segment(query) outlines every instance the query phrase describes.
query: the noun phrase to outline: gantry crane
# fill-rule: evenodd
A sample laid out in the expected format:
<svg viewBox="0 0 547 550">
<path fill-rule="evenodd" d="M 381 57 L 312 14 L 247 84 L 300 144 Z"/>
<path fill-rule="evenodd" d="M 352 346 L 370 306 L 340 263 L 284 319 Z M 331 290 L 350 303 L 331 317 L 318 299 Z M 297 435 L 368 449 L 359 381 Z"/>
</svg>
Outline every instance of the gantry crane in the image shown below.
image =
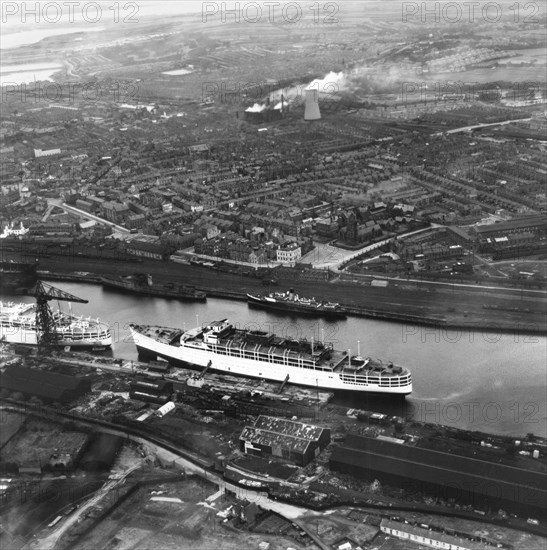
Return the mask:
<svg viewBox="0 0 547 550">
<path fill-rule="evenodd" d="M 58 333 L 55 328 L 55 321 L 48 302 L 54 300 L 82 303 L 88 303 L 88 300 L 83 299 L 70 294 L 41 281 L 39 281 L 28 291 L 28 295 L 36 297 L 36 320 L 37 342 L 39 353 L 44 354 L 48 354 L 58 343 Z"/>
</svg>

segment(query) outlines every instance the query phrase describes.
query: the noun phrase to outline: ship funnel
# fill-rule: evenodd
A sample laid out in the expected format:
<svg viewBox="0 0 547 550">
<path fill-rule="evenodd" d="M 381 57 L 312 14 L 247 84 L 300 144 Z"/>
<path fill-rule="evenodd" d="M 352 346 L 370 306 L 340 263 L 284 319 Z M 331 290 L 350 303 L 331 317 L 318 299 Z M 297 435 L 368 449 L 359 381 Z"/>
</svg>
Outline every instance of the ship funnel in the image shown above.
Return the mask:
<svg viewBox="0 0 547 550">
<path fill-rule="evenodd" d="M 321 116 L 319 106 L 319 93 L 318 89 L 306 89 L 305 94 L 306 94 L 304 120 L 307 121 L 320 120 Z"/>
<path fill-rule="evenodd" d="M 295 289 L 291 288 L 289 290 L 289 300 L 293 301 L 294 299 L 294 290 Z"/>
<path fill-rule="evenodd" d="M 152 276 L 151 274 L 147 274 L 147 282 L 148 286 L 152 286 L 153 282 Z"/>
</svg>

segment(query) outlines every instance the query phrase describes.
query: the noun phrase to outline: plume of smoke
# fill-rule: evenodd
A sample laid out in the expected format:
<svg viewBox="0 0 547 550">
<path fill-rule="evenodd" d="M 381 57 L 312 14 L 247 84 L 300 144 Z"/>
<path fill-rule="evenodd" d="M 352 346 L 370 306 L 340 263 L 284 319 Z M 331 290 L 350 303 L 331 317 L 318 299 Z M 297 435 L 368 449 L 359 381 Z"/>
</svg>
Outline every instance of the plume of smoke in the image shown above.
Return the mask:
<svg viewBox="0 0 547 550">
<path fill-rule="evenodd" d="M 246 109 L 246 112 L 253 113 L 259 113 L 265 110 L 266 109 L 266 105 L 264 104 L 255 103 L 253 106 Z"/>
<path fill-rule="evenodd" d="M 305 88 L 306 90 L 315 89 L 320 93 L 332 93 L 338 91 L 341 87 L 345 86 L 345 82 L 346 78 L 344 72 L 340 72 L 338 73 L 331 71 L 324 78 L 320 79 L 315 79 Z"/>
<path fill-rule="evenodd" d="M 394 66 L 386 67 L 369 67 L 363 66 L 355 68 L 350 71 L 330 72 L 322 78 L 314 80 L 306 85 L 298 85 L 283 89 L 276 89 L 267 96 L 271 103 L 276 105 L 272 108 L 279 111 L 282 107 L 281 100 L 283 95 L 283 108 L 300 102 L 304 100 L 306 90 L 314 89 L 318 91 L 318 95 L 324 99 L 334 95 L 347 93 L 358 94 L 389 92 L 399 91 L 400 84 L 416 74 Z M 246 112 L 261 112 L 269 107 L 265 104 L 254 103 L 253 107 L 248 108 Z"/>
</svg>

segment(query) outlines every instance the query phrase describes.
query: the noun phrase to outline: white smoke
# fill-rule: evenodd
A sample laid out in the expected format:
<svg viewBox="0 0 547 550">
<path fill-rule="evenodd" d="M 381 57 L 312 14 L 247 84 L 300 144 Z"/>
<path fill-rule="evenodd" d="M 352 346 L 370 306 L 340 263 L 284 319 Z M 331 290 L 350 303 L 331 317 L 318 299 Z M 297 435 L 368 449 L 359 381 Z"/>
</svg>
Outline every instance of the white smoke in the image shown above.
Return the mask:
<svg viewBox="0 0 547 550">
<path fill-rule="evenodd" d="M 282 110 L 280 109 L 285 108 L 289 105 L 289 101 L 287 101 L 284 97 L 283 100 L 278 102 L 274 107 L 274 110 Z"/>
<path fill-rule="evenodd" d="M 311 83 L 276 89 L 268 95 L 271 104 L 275 104 L 274 111 L 282 108 L 281 102 L 283 97 L 283 108 L 294 104 L 298 104 L 304 101 L 307 90 L 317 90 L 319 99 L 327 100 L 341 94 L 371 94 L 389 91 L 399 91 L 401 82 L 407 81 L 413 74 L 394 66 L 387 67 L 381 66 L 372 67 L 363 66 L 344 72 L 345 71 L 336 72 L 332 71 L 322 78 L 314 79 Z M 268 104 L 255 103 L 252 107 L 248 108 L 246 112 L 261 112 L 268 108 Z"/>
<path fill-rule="evenodd" d="M 320 79 L 315 79 L 304 89 L 309 90 L 313 89 L 318 90 L 319 93 L 335 93 L 342 90 L 344 87 L 346 78 L 343 72 L 338 73 L 331 71 L 324 78 Z"/>
<path fill-rule="evenodd" d="M 248 108 L 245 112 L 254 113 L 259 113 L 266 109 L 266 105 L 264 104 L 255 103 L 253 106 Z"/>
</svg>

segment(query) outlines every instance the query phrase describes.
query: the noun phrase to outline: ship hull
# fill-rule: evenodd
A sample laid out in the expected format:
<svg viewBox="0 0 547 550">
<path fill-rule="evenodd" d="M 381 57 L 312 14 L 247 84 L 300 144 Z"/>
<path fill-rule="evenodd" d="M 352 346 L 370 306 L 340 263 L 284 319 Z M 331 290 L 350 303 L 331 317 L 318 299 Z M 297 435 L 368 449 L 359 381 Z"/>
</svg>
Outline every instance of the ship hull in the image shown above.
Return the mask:
<svg viewBox="0 0 547 550">
<path fill-rule="evenodd" d="M 151 287 L 145 287 L 141 288 L 125 283 L 122 281 L 114 281 L 102 278 L 101 282 L 104 288 L 112 290 L 155 297 L 171 298 L 179 300 L 206 302 L 206 294 L 197 294 L 173 291 Z"/>
<path fill-rule="evenodd" d="M 189 346 L 177 346 L 164 343 L 145 335 L 130 327 L 131 334 L 138 351 L 143 355 L 149 358 L 159 357 L 199 368 L 205 368 L 210 363 L 210 369 L 218 372 L 252 378 L 258 378 L 276 382 L 282 382 L 288 377 L 288 383 L 315 388 L 321 388 L 336 391 L 350 391 L 360 393 L 374 393 L 405 396 L 412 392 L 412 383 L 403 386 L 395 385 L 396 381 L 388 378 L 381 385 L 377 384 L 357 382 L 353 375 L 342 375 L 337 372 L 329 372 L 286 365 L 261 362 L 241 357 L 219 355 L 207 349 Z"/>
<path fill-rule="evenodd" d="M 346 319 L 348 315 L 343 311 L 331 311 L 319 310 L 315 308 L 311 308 L 297 304 L 290 304 L 283 302 L 274 301 L 270 302 L 248 294 L 247 299 L 249 306 L 262 309 L 282 312 L 288 315 L 304 315 L 314 317 L 324 317 L 330 319 Z"/>
<path fill-rule="evenodd" d="M 0 340 L 12 344 L 37 345 L 37 334 L 35 330 L 20 328 L 22 327 L 4 327 L 0 326 Z M 112 343 L 112 337 L 102 338 L 81 338 L 64 335 L 60 335 L 56 345 L 59 347 L 82 348 L 91 348 L 104 349 L 110 347 Z"/>
</svg>

